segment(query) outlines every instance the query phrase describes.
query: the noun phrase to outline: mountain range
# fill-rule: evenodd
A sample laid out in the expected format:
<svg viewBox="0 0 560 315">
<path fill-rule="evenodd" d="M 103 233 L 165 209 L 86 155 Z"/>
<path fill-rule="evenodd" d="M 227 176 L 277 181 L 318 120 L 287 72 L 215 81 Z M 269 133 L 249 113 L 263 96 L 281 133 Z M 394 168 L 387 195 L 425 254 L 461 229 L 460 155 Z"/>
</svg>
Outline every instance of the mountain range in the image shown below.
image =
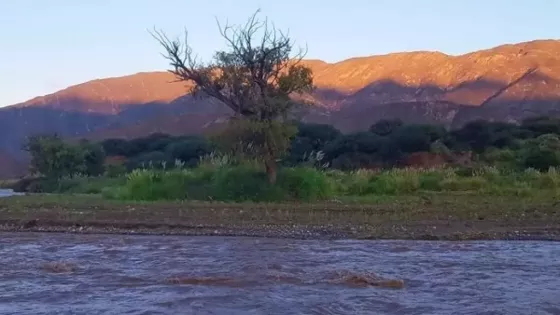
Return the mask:
<svg viewBox="0 0 560 315">
<path fill-rule="evenodd" d="M 301 115 L 301 119 L 308 122 L 329 123 L 346 132 L 363 130 L 381 118 L 399 118 L 406 122 L 439 123 L 452 128 L 477 119 L 500 121 L 518 121 L 531 116 L 560 115 L 560 40 L 538 40 L 529 42 L 504 45 L 457 56 L 425 51 L 396 53 L 348 59 L 337 63 L 329 63 L 318 60 L 305 60 L 306 65 L 312 68 L 316 90 L 305 98 L 312 103 Z M 57 133 L 65 137 L 94 139 L 115 138 L 131 138 L 158 132 L 173 134 L 199 133 L 226 120 L 229 110 L 217 101 L 196 99 L 188 94 L 184 83 L 176 82 L 169 72 L 146 72 L 120 77 L 94 80 L 67 88 L 49 95 L 37 97 L 28 101 L 0 109 L 0 177 L 13 177 L 25 171 L 26 155 L 20 149 L 27 136 L 39 133 Z"/>
</svg>

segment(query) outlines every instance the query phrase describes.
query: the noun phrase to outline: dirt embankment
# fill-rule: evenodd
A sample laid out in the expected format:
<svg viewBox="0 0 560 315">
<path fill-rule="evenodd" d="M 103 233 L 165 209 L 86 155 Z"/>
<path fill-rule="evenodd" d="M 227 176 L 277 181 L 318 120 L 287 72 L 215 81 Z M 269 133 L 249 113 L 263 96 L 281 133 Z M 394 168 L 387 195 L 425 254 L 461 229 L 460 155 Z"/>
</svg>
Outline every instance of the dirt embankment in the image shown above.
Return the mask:
<svg viewBox="0 0 560 315">
<path fill-rule="evenodd" d="M 154 234 L 244 236 L 311 239 L 334 238 L 367 239 L 421 239 L 430 240 L 517 239 L 560 240 L 560 204 L 553 198 L 488 197 L 456 195 L 415 196 L 395 197 L 372 204 L 364 204 L 333 202 L 309 204 L 240 204 L 193 202 L 170 202 L 148 203 L 107 201 L 95 196 L 20 196 L 0 199 L 0 231 L 20 231 L 82 233 Z"/>
</svg>

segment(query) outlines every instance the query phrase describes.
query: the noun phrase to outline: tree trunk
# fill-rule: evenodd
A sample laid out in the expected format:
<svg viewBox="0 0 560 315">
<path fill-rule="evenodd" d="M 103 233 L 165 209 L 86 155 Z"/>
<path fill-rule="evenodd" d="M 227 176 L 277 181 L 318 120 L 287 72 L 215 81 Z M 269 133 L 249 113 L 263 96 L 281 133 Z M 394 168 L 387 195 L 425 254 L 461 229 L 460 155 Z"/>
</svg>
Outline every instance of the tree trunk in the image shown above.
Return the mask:
<svg viewBox="0 0 560 315">
<path fill-rule="evenodd" d="M 265 165 L 266 171 L 269 181 L 270 184 L 274 184 L 276 183 L 277 175 L 277 167 L 276 160 L 273 158 L 267 158 L 265 161 Z"/>
</svg>

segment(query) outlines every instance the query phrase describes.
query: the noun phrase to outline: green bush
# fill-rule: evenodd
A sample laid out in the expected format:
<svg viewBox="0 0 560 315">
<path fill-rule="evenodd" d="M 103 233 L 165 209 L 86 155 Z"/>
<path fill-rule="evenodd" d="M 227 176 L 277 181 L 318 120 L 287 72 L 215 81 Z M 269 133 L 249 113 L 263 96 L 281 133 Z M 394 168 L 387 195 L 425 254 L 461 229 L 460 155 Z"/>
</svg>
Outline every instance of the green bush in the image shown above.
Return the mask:
<svg viewBox="0 0 560 315">
<path fill-rule="evenodd" d="M 127 169 L 125 165 L 118 164 L 116 165 L 107 165 L 105 168 L 105 175 L 111 178 L 116 178 L 124 176 L 127 172 Z"/>
<path fill-rule="evenodd" d="M 445 178 L 445 174 L 441 172 L 424 172 L 426 173 L 421 173 L 419 176 L 419 186 L 421 190 L 434 191 L 441 191 L 443 188 L 442 182 Z"/>
<path fill-rule="evenodd" d="M 347 172 L 342 172 L 340 171 L 336 173 L 332 172 L 330 177 L 334 180 L 335 187 L 337 192 L 344 195 L 351 195 L 362 196 L 368 194 L 368 184 L 375 173 L 365 170 L 357 170 L 359 171 Z"/>
<path fill-rule="evenodd" d="M 274 188 L 269 185 L 265 173 L 246 167 L 221 167 L 216 169 L 202 168 L 191 170 L 172 170 L 168 171 L 150 170 L 135 170 L 128 177 L 124 191 L 117 194 L 122 199 L 145 200 L 211 200 L 234 201 L 266 201 L 284 198 L 276 192 Z M 109 191 L 106 195 L 112 195 Z"/>
<path fill-rule="evenodd" d="M 191 200 L 242 201 L 274 201 L 291 200 L 310 201 L 327 199 L 334 197 L 335 187 L 334 181 L 326 173 L 312 168 L 287 168 L 279 170 L 277 183 L 273 185 L 269 184 L 266 174 L 262 170 L 251 165 L 239 165 L 241 166 L 202 167 L 191 170 L 171 170 L 167 171 L 153 170 L 137 170 L 128 175 L 123 191 L 104 190 L 103 194 L 109 198 L 141 200 L 169 200 L 182 199 Z"/>
<path fill-rule="evenodd" d="M 459 167 L 454 170 L 455 175 L 462 177 L 468 177 L 473 176 L 475 172 L 475 168 L 474 167 L 470 167 L 466 166 L 464 167 Z"/>
<path fill-rule="evenodd" d="M 487 150 L 482 154 L 481 158 L 486 164 L 493 165 L 499 169 L 504 170 L 518 170 L 520 167 L 520 152 L 510 149 L 500 149 L 492 148 Z"/>
<path fill-rule="evenodd" d="M 277 183 L 283 191 L 287 193 L 290 199 L 297 200 L 311 201 L 328 199 L 334 197 L 335 193 L 335 182 L 323 172 L 319 170 L 312 168 L 296 167 L 298 168 L 286 168 L 281 170 L 278 175 L 278 181 Z"/>
<path fill-rule="evenodd" d="M 53 193 L 57 191 L 58 189 L 59 184 L 57 180 L 53 179 L 45 178 L 37 178 L 28 182 L 27 186 L 25 188 L 25 192 L 34 193 Z"/>
<path fill-rule="evenodd" d="M 484 178 L 480 177 L 476 177 L 472 177 L 458 178 L 448 178 L 444 179 L 441 183 L 443 190 L 450 191 L 479 191 L 487 186 L 487 182 Z"/>
<path fill-rule="evenodd" d="M 412 193 L 418 191 L 420 188 L 420 182 L 417 173 L 409 170 L 391 170 L 389 171 L 379 173 L 371 178 L 364 191 L 370 194 L 381 194 L 379 195 L 388 194 L 386 195 Z"/>
<path fill-rule="evenodd" d="M 540 189 L 556 189 L 560 188 L 560 173 L 554 168 L 550 168 L 548 171 L 549 172 L 539 173 L 539 176 L 534 177 L 531 183 L 533 187 Z"/>
<path fill-rule="evenodd" d="M 219 168 L 214 177 L 209 194 L 212 199 L 226 201 L 265 201 L 284 200 L 286 197 L 285 192 L 283 192 L 277 184 L 273 186 L 269 184 L 266 173 L 256 168 L 248 166 L 239 166 L 235 167 L 227 167 Z"/>
<path fill-rule="evenodd" d="M 151 201 L 164 199 L 165 200 L 173 200 L 186 199 L 187 195 L 187 191 L 185 188 L 190 174 L 186 171 L 173 171 L 165 172 L 153 170 L 136 170 L 128 175 L 126 185 L 126 191 L 124 195 L 129 199 L 140 200 L 147 200 Z"/>
<path fill-rule="evenodd" d="M 77 177 L 63 178 L 56 182 L 49 183 L 49 190 L 44 192 L 79 194 L 100 194 L 105 187 L 115 187 L 123 185 L 126 182 L 124 177 L 111 178 L 107 177 L 87 177 L 75 176 Z"/>
</svg>

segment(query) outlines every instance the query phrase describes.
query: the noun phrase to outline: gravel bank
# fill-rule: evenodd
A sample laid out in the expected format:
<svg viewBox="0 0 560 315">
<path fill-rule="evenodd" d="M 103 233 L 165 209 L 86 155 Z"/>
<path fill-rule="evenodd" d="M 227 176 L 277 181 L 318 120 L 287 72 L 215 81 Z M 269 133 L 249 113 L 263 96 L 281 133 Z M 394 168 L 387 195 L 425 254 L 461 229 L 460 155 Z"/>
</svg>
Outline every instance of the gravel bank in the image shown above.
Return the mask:
<svg viewBox="0 0 560 315">
<path fill-rule="evenodd" d="M 35 220 L 28 221 L 8 220 L 0 221 L 0 231 L 7 232 L 39 232 L 97 234 L 159 235 L 212 236 L 236 236 L 282 238 L 307 239 L 397 239 L 420 240 L 448 240 L 452 241 L 471 240 L 523 240 L 560 241 L 560 226 L 535 226 L 519 227 L 511 229 L 502 227 L 478 226 L 467 224 L 465 228 L 459 229 L 456 224 L 451 225 L 432 222 L 430 224 L 362 226 L 339 226 L 335 225 L 321 226 L 297 225 L 237 225 L 233 224 L 214 226 L 201 225 L 193 226 L 185 225 L 137 223 L 50 221 Z"/>
</svg>

